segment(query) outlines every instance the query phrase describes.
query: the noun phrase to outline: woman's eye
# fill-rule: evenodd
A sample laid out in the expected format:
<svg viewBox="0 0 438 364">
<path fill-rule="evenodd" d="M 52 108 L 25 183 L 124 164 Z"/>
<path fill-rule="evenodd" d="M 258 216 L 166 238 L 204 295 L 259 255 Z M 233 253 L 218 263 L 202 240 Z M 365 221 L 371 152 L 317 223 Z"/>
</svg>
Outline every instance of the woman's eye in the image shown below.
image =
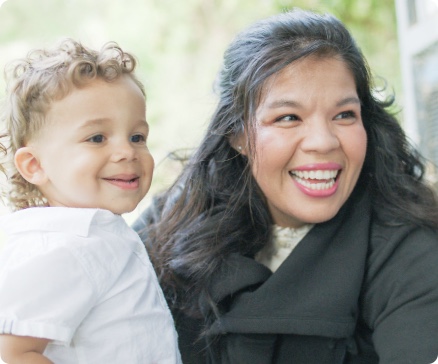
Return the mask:
<svg viewBox="0 0 438 364">
<path fill-rule="evenodd" d="M 356 113 L 353 111 L 344 111 L 337 115 L 336 115 L 335 119 L 337 120 L 342 119 L 349 119 L 354 118 L 356 117 Z"/>
<path fill-rule="evenodd" d="M 105 139 L 103 135 L 99 134 L 100 135 L 95 135 L 89 138 L 87 141 L 94 143 L 102 143 L 104 140 Z"/>
<path fill-rule="evenodd" d="M 145 136 L 140 134 L 136 134 L 136 135 L 131 136 L 131 142 L 136 143 L 144 143 L 146 140 Z"/>
<path fill-rule="evenodd" d="M 290 114 L 290 115 L 281 116 L 275 120 L 276 122 L 289 121 L 298 121 L 300 120 L 298 116 L 294 114 Z"/>
</svg>

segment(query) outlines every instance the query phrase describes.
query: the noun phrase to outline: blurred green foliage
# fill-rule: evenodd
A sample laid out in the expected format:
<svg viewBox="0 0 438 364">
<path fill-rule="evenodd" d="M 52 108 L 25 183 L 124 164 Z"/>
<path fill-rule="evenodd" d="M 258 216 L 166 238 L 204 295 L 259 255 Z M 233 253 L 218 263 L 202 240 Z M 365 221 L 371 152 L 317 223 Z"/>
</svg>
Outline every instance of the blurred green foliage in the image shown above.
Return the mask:
<svg viewBox="0 0 438 364">
<path fill-rule="evenodd" d="M 122 48 L 135 54 L 139 62 L 138 75 L 146 85 L 148 121 L 151 125 L 150 148 L 157 164 L 151 193 L 171 184 L 179 167 L 163 160 L 168 153 L 176 149 L 193 147 L 199 139 L 215 104 L 212 85 L 220 65 L 225 48 L 237 32 L 256 20 L 295 7 L 332 13 L 342 20 L 352 32 L 367 58 L 374 73 L 387 79 L 389 93 L 395 92 L 398 99 L 401 94 L 401 85 L 394 1 L 390 0 L 168 0 L 43 0 L 36 1 L 19 0 L 7 0 L 0 8 L 0 68 L 4 68 L 6 62 L 25 55 L 32 48 L 48 46 L 65 37 L 72 37 L 91 47 L 98 48 L 107 41 L 117 41 Z M 4 92 L 4 81 L 0 79 L 0 97 Z"/>
</svg>

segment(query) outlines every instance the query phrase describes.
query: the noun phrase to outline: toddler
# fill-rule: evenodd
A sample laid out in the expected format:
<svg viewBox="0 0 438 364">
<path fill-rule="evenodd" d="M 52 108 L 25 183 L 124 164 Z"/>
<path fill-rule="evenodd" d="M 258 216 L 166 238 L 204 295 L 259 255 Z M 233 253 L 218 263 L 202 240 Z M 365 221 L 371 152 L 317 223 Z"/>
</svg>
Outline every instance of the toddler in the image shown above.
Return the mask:
<svg viewBox="0 0 438 364">
<path fill-rule="evenodd" d="M 6 73 L 8 85 L 2 120 L 7 128 L 1 148 L 5 155 L 2 171 L 8 174 L 11 187 L 7 194 L 14 211 L 1 219 L 0 225 L 9 238 L 0 256 L 0 350 L 2 360 L 8 363 L 119 363 L 140 364 L 151 363 L 168 364 L 180 363 L 176 332 L 172 318 L 143 244 L 120 215 L 133 210 L 149 190 L 155 163 L 147 147 L 148 125 L 146 121 L 145 91 L 134 74 L 136 63 L 132 55 L 123 51 L 116 43 L 108 43 L 98 52 L 87 48 L 73 40 L 67 39 L 54 49 L 32 51 L 25 59 L 13 63 Z"/>
</svg>

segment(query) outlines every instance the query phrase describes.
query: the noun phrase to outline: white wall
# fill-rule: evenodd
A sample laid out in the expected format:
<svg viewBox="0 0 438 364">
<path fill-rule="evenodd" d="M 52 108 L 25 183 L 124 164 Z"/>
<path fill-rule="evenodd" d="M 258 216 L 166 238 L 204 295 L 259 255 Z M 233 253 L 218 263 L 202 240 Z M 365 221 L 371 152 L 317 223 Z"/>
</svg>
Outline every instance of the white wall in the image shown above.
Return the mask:
<svg viewBox="0 0 438 364">
<path fill-rule="evenodd" d="M 422 96 L 415 92 L 414 63 L 414 59 L 438 42 L 438 0 L 396 0 L 396 7 L 399 39 L 404 99 L 402 104 L 403 110 L 404 128 L 414 142 L 421 145 L 419 126 L 418 120 L 422 110 L 417 110 L 418 98 Z M 435 68 L 437 77 L 438 77 L 438 63 Z M 416 22 L 412 18 L 415 13 Z"/>
</svg>

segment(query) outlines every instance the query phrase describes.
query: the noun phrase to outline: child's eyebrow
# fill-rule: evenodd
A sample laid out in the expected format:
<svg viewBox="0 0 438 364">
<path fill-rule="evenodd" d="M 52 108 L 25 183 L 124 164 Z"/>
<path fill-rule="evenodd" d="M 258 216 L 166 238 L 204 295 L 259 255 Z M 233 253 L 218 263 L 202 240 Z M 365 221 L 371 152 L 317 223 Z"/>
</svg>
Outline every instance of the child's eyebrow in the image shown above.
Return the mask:
<svg viewBox="0 0 438 364">
<path fill-rule="evenodd" d="M 104 124 L 109 124 L 107 123 L 111 121 L 110 120 L 106 118 L 99 118 L 95 119 L 88 119 L 82 122 L 79 127 L 80 129 L 84 129 L 97 126 L 100 126 Z"/>
<path fill-rule="evenodd" d="M 88 119 L 84 121 L 83 121 L 79 127 L 79 129 L 85 129 L 103 125 L 111 123 L 113 121 L 109 118 L 98 118 L 96 119 Z M 145 126 L 149 130 L 149 126 L 148 122 L 144 119 L 139 119 L 136 126 Z"/>
</svg>

